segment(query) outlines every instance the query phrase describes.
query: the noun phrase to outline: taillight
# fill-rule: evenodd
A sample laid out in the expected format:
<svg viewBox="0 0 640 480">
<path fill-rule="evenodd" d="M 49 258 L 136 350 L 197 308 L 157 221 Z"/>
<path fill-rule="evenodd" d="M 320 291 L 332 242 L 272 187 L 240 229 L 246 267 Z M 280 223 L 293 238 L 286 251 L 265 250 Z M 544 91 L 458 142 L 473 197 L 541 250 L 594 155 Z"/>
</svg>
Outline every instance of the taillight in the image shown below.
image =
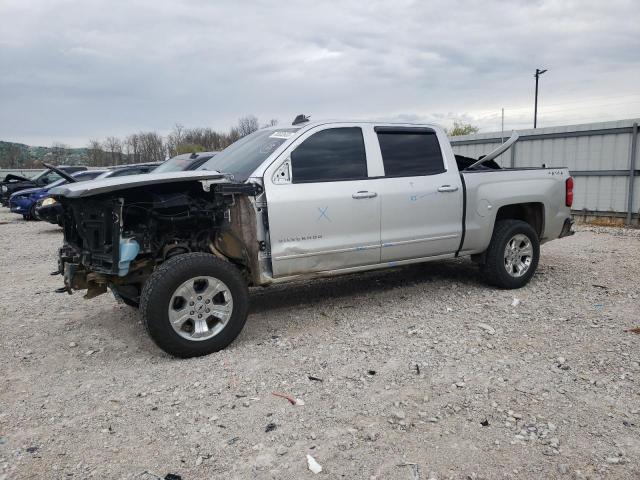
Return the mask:
<svg viewBox="0 0 640 480">
<path fill-rule="evenodd" d="M 571 207 L 573 203 L 574 193 L 573 194 L 574 181 L 572 177 L 569 177 L 566 181 L 566 206 Z"/>
</svg>

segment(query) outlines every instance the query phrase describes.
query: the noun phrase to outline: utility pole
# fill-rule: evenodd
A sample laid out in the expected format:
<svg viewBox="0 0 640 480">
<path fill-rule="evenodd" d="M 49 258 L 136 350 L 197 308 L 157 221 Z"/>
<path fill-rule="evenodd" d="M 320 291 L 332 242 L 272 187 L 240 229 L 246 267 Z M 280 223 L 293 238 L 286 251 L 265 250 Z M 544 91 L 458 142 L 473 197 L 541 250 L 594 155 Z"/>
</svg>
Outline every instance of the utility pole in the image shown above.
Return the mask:
<svg viewBox="0 0 640 480">
<path fill-rule="evenodd" d="M 501 118 L 502 116 L 501 123 L 501 143 L 504 143 L 504 108 L 502 108 L 501 111 Z"/>
<path fill-rule="evenodd" d="M 540 69 L 536 69 L 536 72 L 534 76 L 536 80 L 535 81 L 535 94 L 534 115 L 534 129 L 537 128 L 537 115 L 538 95 L 538 83 L 540 75 L 544 74 L 547 70 L 547 69 L 542 70 Z"/>
</svg>

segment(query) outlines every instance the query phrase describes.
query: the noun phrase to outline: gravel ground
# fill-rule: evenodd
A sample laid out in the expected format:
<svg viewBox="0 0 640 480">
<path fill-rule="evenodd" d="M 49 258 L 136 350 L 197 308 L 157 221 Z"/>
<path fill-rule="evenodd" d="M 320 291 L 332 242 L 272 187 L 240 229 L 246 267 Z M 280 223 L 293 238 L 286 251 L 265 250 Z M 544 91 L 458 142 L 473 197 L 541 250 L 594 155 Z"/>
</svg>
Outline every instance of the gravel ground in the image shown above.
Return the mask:
<svg viewBox="0 0 640 480">
<path fill-rule="evenodd" d="M 0 479 L 45 478 L 153 479 L 173 472 L 186 480 L 210 478 L 485 479 L 583 479 L 640 478 L 640 336 L 628 330 L 640 326 L 639 299 L 640 230 L 581 227 L 575 236 L 543 246 L 540 268 L 530 285 L 518 291 L 500 291 L 484 286 L 475 266 L 466 260 L 428 264 L 251 291 L 252 312 L 241 336 L 225 351 L 200 359 L 178 360 L 166 356 L 146 337 L 136 311 L 105 295 L 87 302 L 81 296 L 52 293 L 62 280 L 51 275 L 62 233 L 49 224 L 21 221 L 0 209 L 0 279 L 1 376 L 0 381 Z M 307 453 L 323 467 L 317 477 L 307 468 Z M 304 405 L 293 405 L 271 392 L 281 392 L 302 400 Z"/>
</svg>

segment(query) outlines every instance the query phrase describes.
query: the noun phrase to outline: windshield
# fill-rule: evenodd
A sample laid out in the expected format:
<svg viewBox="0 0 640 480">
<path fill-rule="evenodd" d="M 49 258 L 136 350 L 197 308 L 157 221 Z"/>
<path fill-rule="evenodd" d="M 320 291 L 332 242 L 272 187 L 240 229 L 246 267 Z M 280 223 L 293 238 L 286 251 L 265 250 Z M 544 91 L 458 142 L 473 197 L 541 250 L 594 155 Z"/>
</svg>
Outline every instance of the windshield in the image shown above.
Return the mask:
<svg viewBox="0 0 640 480">
<path fill-rule="evenodd" d="M 188 170 L 191 165 L 198 159 L 202 159 L 202 155 L 192 159 L 192 154 L 183 154 L 174 157 L 166 161 L 159 166 L 154 169 L 153 173 L 173 172 L 182 171 Z M 214 155 L 209 155 L 204 157 L 208 160 Z"/>
<path fill-rule="evenodd" d="M 70 175 L 75 178 L 77 182 L 87 181 L 96 178 L 104 172 L 101 170 L 95 170 L 93 171 L 84 171 L 72 174 Z M 61 178 L 60 179 L 46 185 L 46 188 L 49 189 L 68 183 L 68 179 Z"/>
<path fill-rule="evenodd" d="M 259 130 L 235 142 L 201 166 L 198 170 L 213 170 L 223 173 L 233 175 L 235 181 L 245 181 L 254 170 L 274 151 L 296 132 L 299 128 L 284 128 L 275 130 L 271 129 L 265 130 Z"/>
<path fill-rule="evenodd" d="M 48 169 L 35 176 L 33 179 L 37 184 L 42 185 L 47 185 L 54 181 L 55 181 L 61 178 L 59 174 L 54 171 Z"/>
</svg>

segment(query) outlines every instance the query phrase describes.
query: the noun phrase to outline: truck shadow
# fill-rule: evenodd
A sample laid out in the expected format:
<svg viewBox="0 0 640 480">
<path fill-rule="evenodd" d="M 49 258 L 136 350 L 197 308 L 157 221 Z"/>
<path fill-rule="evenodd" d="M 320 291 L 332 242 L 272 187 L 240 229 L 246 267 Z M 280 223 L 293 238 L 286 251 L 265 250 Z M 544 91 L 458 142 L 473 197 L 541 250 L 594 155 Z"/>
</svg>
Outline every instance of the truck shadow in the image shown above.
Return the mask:
<svg viewBox="0 0 640 480">
<path fill-rule="evenodd" d="M 472 287 L 481 284 L 481 276 L 476 265 L 469 260 L 460 259 L 458 260 L 437 261 L 390 269 L 378 270 L 341 276 L 301 281 L 264 288 L 253 288 L 250 293 L 250 313 L 254 313 L 300 306 L 309 306 L 326 304 L 328 298 L 338 299 L 370 293 L 383 293 L 398 288 L 447 281 Z"/>
<path fill-rule="evenodd" d="M 328 300 L 340 308 L 357 308 L 366 294 L 369 301 L 372 295 L 382 298 L 395 288 L 399 291 L 392 293 L 400 297 L 404 289 L 419 286 L 426 288 L 441 288 L 443 284 L 451 286 L 457 283 L 461 291 L 483 287 L 477 267 L 470 260 L 448 260 L 326 278 L 300 281 L 264 288 L 255 288 L 250 290 L 250 314 L 275 312 L 279 322 L 289 322 L 278 310 L 326 306 Z M 138 359 L 157 357 L 161 363 L 174 361 L 175 359 L 163 353 L 149 338 L 140 323 L 139 311 L 116 303 L 108 303 L 92 312 L 88 317 L 78 298 L 69 303 L 76 304 L 78 312 L 72 321 L 83 335 L 68 338 L 82 344 L 82 337 L 103 339 L 95 345 L 91 345 L 92 349 L 99 349 L 109 344 L 107 362 L 114 361 L 123 356 Z M 242 348 L 245 343 L 262 342 L 272 333 L 265 322 L 249 322 L 231 348 Z"/>
</svg>

